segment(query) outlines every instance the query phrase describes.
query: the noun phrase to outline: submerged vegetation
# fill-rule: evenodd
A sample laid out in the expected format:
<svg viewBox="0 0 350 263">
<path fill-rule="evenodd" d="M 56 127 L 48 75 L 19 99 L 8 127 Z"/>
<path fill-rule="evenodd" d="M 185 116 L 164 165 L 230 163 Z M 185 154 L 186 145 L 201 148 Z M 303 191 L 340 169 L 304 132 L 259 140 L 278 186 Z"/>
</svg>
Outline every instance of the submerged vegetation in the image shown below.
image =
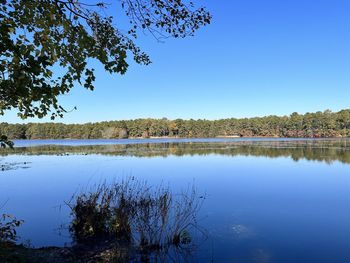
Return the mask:
<svg viewBox="0 0 350 263">
<path fill-rule="evenodd" d="M 254 136 L 267 137 L 304 137 L 308 138 L 331 137 L 350 137 L 350 110 L 344 110 L 337 112 L 332 112 L 327 110 L 323 112 L 310 113 L 302 114 L 294 113 L 289 116 L 272 116 L 238 119 L 234 118 L 217 120 L 186 120 L 178 119 L 174 120 L 162 119 L 141 119 L 122 121 L 114 121 L 94 123 L 78 124 L 45 123 L 12 124 L 0 123 L 0 134 L 7 134 L 10 139 L 86 139 L 137 138 L 160 137 L 187 137 L 191 138 L 206 137 L 235 136 L 254 137 Z"/>
</svg>

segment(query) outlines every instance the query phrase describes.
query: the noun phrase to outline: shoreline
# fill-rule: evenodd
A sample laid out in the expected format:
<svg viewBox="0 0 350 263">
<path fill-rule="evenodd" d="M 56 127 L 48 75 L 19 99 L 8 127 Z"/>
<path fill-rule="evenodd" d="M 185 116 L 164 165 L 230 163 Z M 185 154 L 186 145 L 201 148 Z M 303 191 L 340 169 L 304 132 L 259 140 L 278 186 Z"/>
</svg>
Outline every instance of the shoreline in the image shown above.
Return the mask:
<svg viewBox="0 0 350 263">
<path fill-rule="evenodd" d="M 43 263 L 72 263 L 76 262 L 80 263 L 93 262 L 108 262 L 109 258 L 114 257 L 115 249 L 108 247 L 70 247 L 50 246 L 38 247 L 36 248 L 28 247 L 22 244 L 18 244 L 7 242 L 3 243 L 0 243 L 0 262 L 20 262 Z M 123 253 L 123 248 L 120 248 L 120 252 Z"/>
<path fill-rule="evenodd" d="M 331 136 L 323 137 L 319 136 L 311 137 L 293 137 L 271 136 L 247 136 L 227 135 L 221 135 L 223 136 L 209 137 L 190 137 L 168 136 L 161 136 L 139 137 L 117 138 L 45 138 L 23 139 L 12 139 L 10 140 L 17 141 L 25 141 L 54 140 L 68 140 L 66 141 L 73 140 L 122 140 L 144 140 L 155 139 L 153 140 L 160 139 L 171 139 L 188 140 L 195 139 L 193 140 L 204 139 L 257 139 L 261 138 L 262 139 L 333 139 L 350 138 L 350 137 L 342 136 Z"/>
</svg>

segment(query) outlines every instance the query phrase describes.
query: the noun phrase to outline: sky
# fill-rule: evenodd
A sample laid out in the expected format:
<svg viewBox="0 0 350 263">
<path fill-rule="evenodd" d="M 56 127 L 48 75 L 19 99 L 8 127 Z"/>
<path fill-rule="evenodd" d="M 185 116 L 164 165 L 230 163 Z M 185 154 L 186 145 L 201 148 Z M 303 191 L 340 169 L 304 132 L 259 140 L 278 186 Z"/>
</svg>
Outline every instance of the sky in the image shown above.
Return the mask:
<svg viewBox="0 0 350 263">
<path fill-rule="evenodd" d="M 72 92 L 60 98 L 61 104 L 68 110 L 76 106 L 77 110 L 71 112 L 54 122 L 77 123 L 140 118 L 203 119 L 238 118 L 271 115 L 288 115 L 294 112 L 302 113 L 329 110 L 336 111 L 350 107 L 350 1 L 346 0 L 223 0 L 219 1 L 194 0 L 195 3 L 206 6 L 213 16 L 212 24 L 197 31 L 196 36 L 183 39 L 169 39 L 160 44 L 150 35 L 142 35 L 136 43 L 151 56 L 152 64 L 148 66 L 142 66 L 131 63 L 128 71 L 124 76 L 108 74 L 98 63 L 89 64 L 95 68 L 97 77 L 94 91 L 88 91 L 77 85 Z M 0 121 L 14 123 L 51 121 L 47 118 L 21 120 L 14 109 L 0 117 Z M 115 6 L 111 6 L 109 12 L 113 14 Z"/>
</svg>

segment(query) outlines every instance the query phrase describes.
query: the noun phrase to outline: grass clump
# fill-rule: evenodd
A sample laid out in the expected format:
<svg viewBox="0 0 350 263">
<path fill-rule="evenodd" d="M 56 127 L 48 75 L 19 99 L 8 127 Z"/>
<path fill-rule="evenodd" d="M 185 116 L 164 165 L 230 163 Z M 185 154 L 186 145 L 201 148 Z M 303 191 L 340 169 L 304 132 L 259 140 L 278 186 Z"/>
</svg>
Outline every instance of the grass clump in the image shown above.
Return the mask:
<svg viewBox="0 0 350 263">
<path fill-rule="evenodd" d="M 203 231 L 198 225 L 196 217 L 204 198 L 197 195 L 194 187 L 190 188 L 185 192 L 175 195 L 167 187 L 150 187 L 146 183 L 131 178 L 123 181 L 109 184 L 105 183 L 96 186 L 88 192 L 79 194 L 72 197 L 68 204 L 71 210 L 72 221 L 69 227 L 70 232 L 76 245 L 95 245 L 93 246 L 106 245 L 116 247 L 128 247 L 143 254 L 147 254 L 153 252 L 168 251 L 172 248 L 190 248 L 193 243 L 191 233 L 195 230 Z"/>
</svg>

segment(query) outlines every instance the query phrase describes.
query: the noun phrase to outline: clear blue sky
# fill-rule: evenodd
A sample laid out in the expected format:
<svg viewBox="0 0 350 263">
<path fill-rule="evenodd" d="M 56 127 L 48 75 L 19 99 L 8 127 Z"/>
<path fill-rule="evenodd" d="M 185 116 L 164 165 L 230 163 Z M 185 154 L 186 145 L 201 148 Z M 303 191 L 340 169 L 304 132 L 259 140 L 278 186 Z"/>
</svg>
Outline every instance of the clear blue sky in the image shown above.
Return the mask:
<svg viewBox="0 0 350 263">
<path fill-rule="evenodd" d="M 296 111 L 302 113 L 328 109 L 335 111 L 350 107 L 350 0 L 344 0 L 223 0 L 219 1 L 195 0 L 196 3 L 203 3 L 213 14 L 212 24 L 200 30 L 195 37 L 179 40 L 169 40 L 164 43 L 158 43 L 150 36 L 143 36 L 138 43 L 151 57 L 153 64 L 149 66 L 131 65 L 125 76 L 108 74 L 96 64 L 97 78 L 95 91 L 91 92 L 77 86 L 71 94 L 62 97 L 60 101 L 67 109 L 77 106 L 78 110 L 68 114 L 62 119 L 57 119 L 58 122 L 77 123 L 111 120 L 142 118 L 197 118 L 214 119 L 233 117 L 245 117 L 269 115 L 285 115 Z M 14 110 L 1 117 L 1 121 L 14 122 L 21 122 Z M 25 122 L 38 120 L 29 118 Z"/>
</svg>

